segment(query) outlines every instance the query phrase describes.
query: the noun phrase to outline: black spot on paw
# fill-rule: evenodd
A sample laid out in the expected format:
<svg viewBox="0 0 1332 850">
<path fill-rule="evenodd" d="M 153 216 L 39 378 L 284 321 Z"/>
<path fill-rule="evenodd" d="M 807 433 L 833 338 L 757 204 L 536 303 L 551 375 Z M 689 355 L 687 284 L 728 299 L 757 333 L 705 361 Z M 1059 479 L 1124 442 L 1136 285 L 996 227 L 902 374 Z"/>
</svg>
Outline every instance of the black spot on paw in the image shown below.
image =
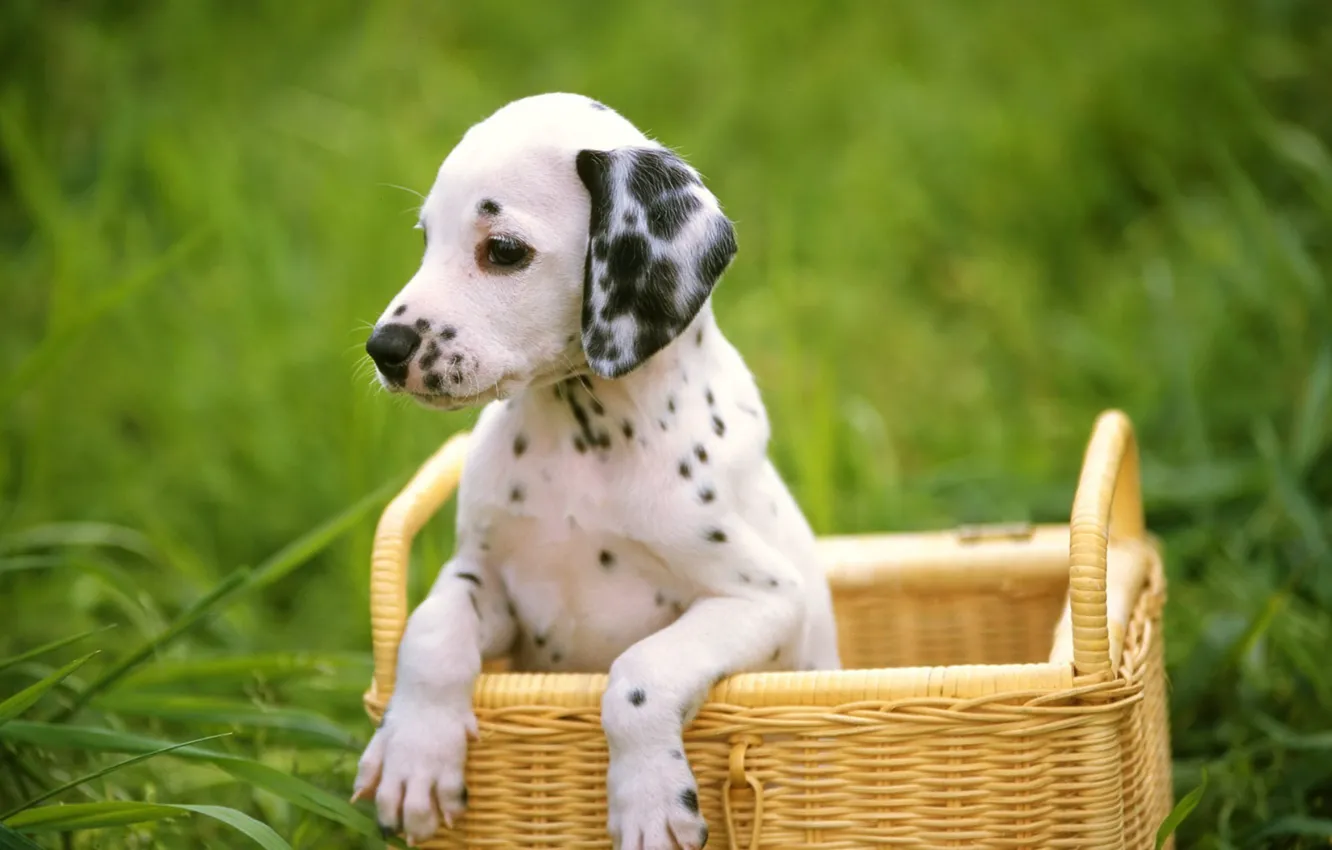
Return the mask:
<svg viewBox="0 0 1332 850">
<path fill-rule="evenodd" d="M 469 572 L 459 572 L 454 574 L 454 577 L 472 583 L 478 587 L 482 586 L 482 580 L 476 575 Z"/>
<path fill-rule="evenodd" d="M 695 790 L 691 788 L 682 791 L 679 798 L 682 805 L 692 814 L 697 814 L 699 810 L 698 798 Z"/>
<path fill-rule="evenodd" d="M 533 635 L 533 642 L 536 647 L 540 648 L 546 645 L 548 638 L 546 635 L 541 634 Z"/>
<path fill-rule="evenodd" d="M 599 562 L 602 567 L 606 569 L 611 569 L 615 563 L 615 556 L 611 551 L 603 549 L 599 554 Z"/>
<path fill-rule="evenodd" d="M 659 591 L 655 593 L 654 602 L 657 607 L 661 607 L 665 605 L 666 600 L 665 596 Z"/>
<path fill-rule="evenodd" d="M 628 700 L 631 704 L 637 707 L 643 705 L 646 699 L 646 692 L 641 688 L 636 688 L 629 693 Z"/>
<path fill-rule="evenodd" d="M 634 427 L 630 421 L 626 420 L 622 424 L 622 432 L 626 439 L 632 439 L 634 435 Z"/>
<path fill-rule="evenodd" d="M 767 580 L 767 585 L 771 588 L 775 588 L 779 586 L 779 583 L 777 579 L 770 576 Z"/>
<path fill-rule="evenodd" d="M 600 416 L 605 414 L 605 410 L 602 404 L 595 398 L 590 399 L 590 406 L 594 415 Z"/>
<path fill-rule="evenodd" d="M 710 388 L 705 388 L 705 398 L 708 405 L 711 406 L 714 404 L 715 400 L 713 393 Z"/>
<path fill-rule="evenodd" d="M 780 656 L 781 652 L 781 648 L 779 647 L 773 650 L 773 652 L 770 658 L 770 662 L 774 662 L 778 660 Z"/>
<path fill-rule="evenodd" d="M 724 421 L 720 417 L 713 415 L 712 422 L 714 433 L 719 437 L 724 436 L 726 428 Z"/>
<path fill-rule="evenodd" d="M 551 655 L 551 662 L 557 664 L 561 662 L 563 657 L 562 653 L 558 651 L 554 651 Z"/>
<path fill-rule="evenodd" d="M 681 461 L 678 466 L 678 472 L 681 477 L 685 479 L 691 478 L 692 473 L 689 465 L 687 461 Z"/>
<path fill-rule="evenodd" d="M 705 447 L 700 444 L 696 444 L 694 451 L 694 454 L 700 463 L 708 463 L 708 455 Z"/>
<path fill-rule="evenodd" d="M 525 492 L 521 484 L 516 484 L 511 487 L 509 494 L 510 503 L 519 503 L 525 500 Z"/>
<path fill-rule="evenodd" d="M 526 436 L 521 433 L 515 436 L 513 444 L 513 452 L 515 456 L 520 456 L 526 451 L 528 444 Z"/>
<path fill-rule="evenodd" d="M 685 759 L 685 755 L 681 750 L 677 749 L 673 749 L 668 753 L 672 759 L 684 761 Z"/>
<path fill-rule="evenodd" d="M 667 406 L 668 412 L 673 413 L 675 412 L 675 401 L 673 396 L 668 396 L 667 402 Z"/>
<path fill-rule="evenodd" d="M 716 497 L 715 491 L 710 487 L 705 486 L 700 489 L 698 494 L 700 499 L 703 503 L 711 503 Z"/>
<path fill-rule="evenodd" d="M 587 445 L 580 435 L 573 438 L 573 443 L 576 450 L 580 453 L 585 453 L 587 450 Z"/>
<path fill-rule="evenodd" d="M 490 216 L 497 216 L 501 211 L 501 205 L 496 201 L 492 199 L 483 199 L 478 205 L 478 212 L 483 215 Z"/>
<path fill-rule="evenodd" d="M 712 542 L 719 543 L 727 542 L 727 535 L 720 529 L 713 528 L 708 530 L 705 535 L 706 539 Z"/>
</svg>

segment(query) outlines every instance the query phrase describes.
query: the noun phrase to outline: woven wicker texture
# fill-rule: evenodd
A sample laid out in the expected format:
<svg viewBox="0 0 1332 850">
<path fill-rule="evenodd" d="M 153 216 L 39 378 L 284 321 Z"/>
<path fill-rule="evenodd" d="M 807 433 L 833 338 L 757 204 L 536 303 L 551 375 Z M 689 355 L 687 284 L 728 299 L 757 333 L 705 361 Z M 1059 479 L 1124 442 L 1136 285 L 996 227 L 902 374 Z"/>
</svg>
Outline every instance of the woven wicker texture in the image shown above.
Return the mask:
<svg viewBox="0 0 1332 850">
<path fill-rule="evenodd" d="M 1161 624 L 1165 580 L 1156 542 L 1144 534 L 1134 439 L 1128 419 L 1115 411 L 1101 415 L 1086 453 L 1070 525 L 823 538 L 819 546 L 834 593 L 845 671 L 743 674 L 721 681 L 685 735 L 686 752 L 698 779 L 700 806 L 711 827 L 710 847 L 806 850 L 867 847 L 1148 848 L 1172 803 Z M 610 848 L 605 811 L 606 747 L 598 713 L 605 675 L 489 673 L 479 677 L 474 698 L 482 735 L 468 756 L 469 810 L 454 831 L 442 831 L 427 847 Z M 382 514 L 372 561 L 372 613 L 376 673 L 364 703 L 377 723 L 393 686 L 396 649 L 405 623 L 407 555 L 413 536 L 454 490 L 465 452 L 465 435 L 450 439 Z"/>
</svg>

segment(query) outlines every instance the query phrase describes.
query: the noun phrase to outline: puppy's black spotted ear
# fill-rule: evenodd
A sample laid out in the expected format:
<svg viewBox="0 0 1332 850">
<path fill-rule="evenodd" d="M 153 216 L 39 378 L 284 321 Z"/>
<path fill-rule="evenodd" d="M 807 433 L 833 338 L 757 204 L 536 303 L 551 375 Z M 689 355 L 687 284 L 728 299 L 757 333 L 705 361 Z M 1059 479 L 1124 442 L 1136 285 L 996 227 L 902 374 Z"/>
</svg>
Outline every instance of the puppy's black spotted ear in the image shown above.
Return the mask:
<svg viewBox="0 0 1332 850">
<path fill-rule="evenodd" d="M 676 154 L 663 148 L 629 147 L 605 151 L 583 150 L 576 156 L 577 171 L 591 198 L 588 254 L 586 258 L 582 313 L 582 341 L 589 365 L 598 376 L 613 378 L 629 373 L 683 332 L 700 310 L 737 250 L 733 227 L 695 171 Z"/>
</svg>

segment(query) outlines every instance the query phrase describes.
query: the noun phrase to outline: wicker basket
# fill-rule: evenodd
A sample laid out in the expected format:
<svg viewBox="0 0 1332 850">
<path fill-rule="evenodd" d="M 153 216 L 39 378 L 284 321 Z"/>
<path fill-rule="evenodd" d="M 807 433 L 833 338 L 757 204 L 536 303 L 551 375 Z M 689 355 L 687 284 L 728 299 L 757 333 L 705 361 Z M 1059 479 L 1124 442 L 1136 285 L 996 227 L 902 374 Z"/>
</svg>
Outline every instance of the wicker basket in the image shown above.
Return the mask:
<svg viewBox="0 0 1332 850">
<path fill-rule="evenodd" d="M 1161 624 L 1165 584 L 1157 542 L 1144 531 L 1136 445 L 1128 418 L 1114 410 L 1100 416 L 1086 454 L 1069 525 L 975 527 L 947 532 L 831 537 L 819 540 L 834 594 L 844 671 L 740 674 L 719 683 L 684 736 L 714 847 L 828 850 L 865 847 L 1148 848 L 1173 802 Z M 607 751 L 598 713 L 605 675 L 506 673 L 492 664 L 477 682 L 474 699 L 482 737 L 471 745 L 466 770 L 470 807 L 454 831 L 442 831 L 426 847 L 608 848 L 605 782 Z M 432 457 L 382 515 L 373 552 L 371 597 L 375 670 L 364 706 L 377 723 L 394 686 L 397 647 L 407 619 L 406 574 L 411 539 L 449 496 L 460 474 L 467 436 L 457 434 Z"/>
</svg>

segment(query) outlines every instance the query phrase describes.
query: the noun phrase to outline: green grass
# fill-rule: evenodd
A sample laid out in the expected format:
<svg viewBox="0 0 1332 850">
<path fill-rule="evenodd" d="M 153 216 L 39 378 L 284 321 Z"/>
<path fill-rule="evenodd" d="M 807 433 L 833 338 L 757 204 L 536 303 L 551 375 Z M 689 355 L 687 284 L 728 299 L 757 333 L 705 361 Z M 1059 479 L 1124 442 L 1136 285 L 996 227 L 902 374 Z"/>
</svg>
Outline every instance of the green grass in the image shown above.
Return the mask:
<svg viewBox="0 0 1332 850">
<path fill-rule="evenodd" d="M 930 2 L 595 4 L 177 4 L 9 1 L 0 15 L 0 660 L 91 629 L 82 639 L 0 668 L 0 703 L 46 680 L 51 685 L 24 714 L 0 727 L 0 813 L 72 782 L 53 802 L 103 805 L 24 832 L 41 847 L 267 846 L 266 823 L 293 848 L 376 846 L 361 810 L 341 807 L 367 727 L 358 697 L 368 681 L 367 551 L 382 493 L 474 413 L 440 415 L 394 402 L 373 390 L 361 360 L 366 327 L 418 263 L 413 198 L 465 128 L 507 100 L 537 91 L 576 90 L 604 100 L 692 159 L 737 222 L 741 251 L 714 299 L 722 325 L 756 372 L 774 421 L 773 456 L 821 533 L 947 527 L 963 521 L 1065 520 L 1083 445 L 1096 412 L 1113 405 L 1131 413 L 1143 444 L 1149 523 L 1165 540 L 1170 583 L 1167 629 L 1177 797 L 1209 781 L 1178 835 L 1187 848 L 1326 846 L 1332 817 L 1332 307 L 1327 265 L 1332 254 L 1332 11 L 1315 0 L 1132 0 L 1070 4 Z M 431 525 L 413 577 L 418 591 L 451 546 L 447 515 Z M 129 757 L 221 732 L 232 734 L 80 780 Z M 113 833 L 74 827 L 128 823 Z"/>
</svg>

